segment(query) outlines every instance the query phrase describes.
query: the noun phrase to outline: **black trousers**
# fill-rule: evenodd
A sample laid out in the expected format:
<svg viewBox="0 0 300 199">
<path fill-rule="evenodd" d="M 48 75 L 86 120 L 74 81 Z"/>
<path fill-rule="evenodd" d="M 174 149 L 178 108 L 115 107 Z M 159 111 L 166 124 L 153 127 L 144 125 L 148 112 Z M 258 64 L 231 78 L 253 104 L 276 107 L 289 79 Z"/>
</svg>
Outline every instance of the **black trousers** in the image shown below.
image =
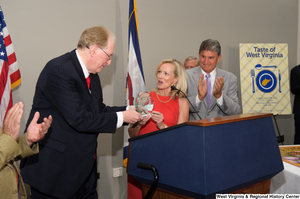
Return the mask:
<svg viewBox="0 0 300 199">
<path fill-rule="evenodd" d="M 295 129 L 294 144 L 300 144 L 300 114 L 296 114 L 294 115 Z"/>
<path fill-rule="evenodd" d="M 68 199 L 98 199 L 98 196 L 96 188 L 97 188 L 97 167 L 96 160 L 93 167 L 93 168 L 88 178 L 87 179 L 76 193 L 70 198 Z M 62 198 L 57 198 L 47 194 L 43 193 L 36 189 L 32 187 L 31 188 L 31 199 L 60 199 Z"/>
</svg>

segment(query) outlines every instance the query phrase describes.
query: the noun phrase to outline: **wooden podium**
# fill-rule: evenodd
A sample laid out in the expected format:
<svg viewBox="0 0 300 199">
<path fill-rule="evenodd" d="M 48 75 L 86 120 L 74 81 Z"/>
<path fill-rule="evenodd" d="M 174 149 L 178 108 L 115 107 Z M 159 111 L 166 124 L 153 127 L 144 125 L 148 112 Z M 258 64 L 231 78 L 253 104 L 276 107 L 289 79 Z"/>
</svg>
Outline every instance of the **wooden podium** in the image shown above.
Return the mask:
<svg viewBox="0 0 300 199">
<path fill-rule="evenodd" d="M 128 173 L 135 178 L 144 184 L 143 188 L 146 192 L 147 186 L 152 185 L 153 175 L 150 171 L 137 168 L 139 162 L 150 164 L 156 168 L 159 174 L 158 187 L 153 198 L 177 199 L 182 198 L 215 198 L 216 193 L 269 193 L 270 179 L 284 168 L 283 167 L 271 114 L 255 113 L 253 114 L 245 114 L 193 121 L 171 127 L 144 135 L 129 139 L 130 145 L 130 150 L 128 168 Z"/>
</svg>

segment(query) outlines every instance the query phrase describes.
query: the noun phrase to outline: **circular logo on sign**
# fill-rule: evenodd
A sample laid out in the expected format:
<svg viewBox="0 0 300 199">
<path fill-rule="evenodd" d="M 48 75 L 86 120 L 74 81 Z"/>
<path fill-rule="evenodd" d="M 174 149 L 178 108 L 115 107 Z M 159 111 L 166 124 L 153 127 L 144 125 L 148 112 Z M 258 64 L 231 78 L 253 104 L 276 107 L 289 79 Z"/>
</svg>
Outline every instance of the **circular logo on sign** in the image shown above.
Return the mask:
<svg viewBox="0 0 300 199">
<path fill-rule="evenodd" d="M 276 87 L 277 83 L 277 79 L 273 72 L 272 72 L 268 70 L 264 70 L 260 72 L 259 72 L 256 78 L 256 84 L 259 89 L 263 92 L 272 92 Z"/>
</svg>

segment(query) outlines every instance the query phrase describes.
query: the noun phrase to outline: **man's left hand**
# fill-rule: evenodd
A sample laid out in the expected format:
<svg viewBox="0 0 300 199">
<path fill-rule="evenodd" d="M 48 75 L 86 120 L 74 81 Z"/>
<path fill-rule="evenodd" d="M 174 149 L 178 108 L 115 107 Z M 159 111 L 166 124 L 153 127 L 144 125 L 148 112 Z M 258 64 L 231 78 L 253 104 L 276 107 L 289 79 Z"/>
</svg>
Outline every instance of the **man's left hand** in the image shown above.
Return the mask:
<svg viewBox="0 0 300 199">
<path fill-rule="evenodd" d="M 213 94 L 217 100 L 218 99 L 222 96 L 222 89 L 224 85 L 224 81 L 223 77 L 217 77 L 215 81 L 214 87 Z"/>
<path fill-rule="evenodd" d="M 40 140 L 44 137 L 48 130 L 52 122 L 52 118 L 51 114 L 48 118 L 44 118 L 43 123 L 39 124 L 37 122 L 40 116 L 40 112 L 36 112 L 32 120 L 27 129 L 26 140 L 29 146 L 30 146 L 34 143 Z"/>
</svg>

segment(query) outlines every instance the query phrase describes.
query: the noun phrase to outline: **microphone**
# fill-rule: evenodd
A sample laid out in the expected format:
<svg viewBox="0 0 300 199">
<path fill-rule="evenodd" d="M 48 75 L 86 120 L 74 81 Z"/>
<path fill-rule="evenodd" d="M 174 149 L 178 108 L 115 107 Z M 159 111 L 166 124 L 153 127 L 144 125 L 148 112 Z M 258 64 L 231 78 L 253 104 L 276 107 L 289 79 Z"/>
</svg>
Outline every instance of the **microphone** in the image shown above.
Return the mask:
<svg viewBox="0 0 300 199">
<path fill-rule="evenodd" d="M 192 104 L 184 92 L 179 89 L 178 89 L 174 86 L 172 84 L 171 89 L 172 90 L 177 90 L 177 91 L 182 93 L 188 101 L 191 106 L 194 110 L 195 112 L 198 116 L 200 120 L 202 119 Z"/>
</svg>

